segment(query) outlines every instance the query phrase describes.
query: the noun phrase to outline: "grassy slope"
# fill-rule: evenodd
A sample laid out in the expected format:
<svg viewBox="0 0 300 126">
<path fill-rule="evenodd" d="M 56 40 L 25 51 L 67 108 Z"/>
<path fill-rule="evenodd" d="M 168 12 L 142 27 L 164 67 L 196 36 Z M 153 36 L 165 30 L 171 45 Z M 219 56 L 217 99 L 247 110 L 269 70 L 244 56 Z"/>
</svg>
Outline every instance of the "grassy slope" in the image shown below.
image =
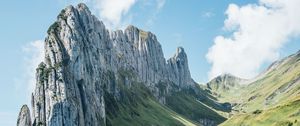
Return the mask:
<svg viewBox="0 0 300 126">
<path fill-rule="evenodd" d="M 273 69 L 268 72 L 260 79 L 249 85 L 243 94 L 243 96 L 247 96 L 248 97 L 243 97 L 239 100 L 245 101 L 243 102 L 246 103 L 241 106 L 244 110 L 244 111 L 249 112 L 255 111 L 257 109 L 267 109 L 271 107 L 274 107 L 281 103 L 288 101 L 292 98 L 296 96 L 300 96 L 299 94 L 300 90 L 300 57 L 298 56 L 293 56 L 284 61 L 274 69 Z"/>
<path fill-rule="evenodd" d="M 132 73 L 128 71 L 119 71 L 119 79 L 115 82 L 118 86 L 119 94 L 119 98 L 114 97 L 112 94 L 105 91 L 104 95 L 106 110 L 107 120 L 106 118 L 107 125 L 118 126 L 143 126 L 141 125 L 148 126 L 189 126 L 195 126 L 199 124 L 192 121 L 183 116 L 182 116 L 165 106 L 161 104 L 153 97 L 148 89 L 142 83 L 138 83 L 132 80 L 131 86 L 125 86 L 125 78 L 132 79 L 134 78 Z M 107 74 L 112 81 L 116 79 L 113 74 Z"/>
<path fill-rule="evenodd" d="M 247 81 L 236 77 L 235 77 L 231 75 L 226 75 L 226 80 L 226 82 L 224 77 L 225 75 L 218 76 L 219 80 L 216 78 L 207 83 L 207 87 L 206 87 L 215 98 L 220 102 L 231 102 L 229 103 L 237 102 L 236 99 L 240 97 L 243 92 L 245 88 L 245 85 L 243 85 L 239 84 L 244 82 L 242 81 Z M 220 80 L 221 77 L 222 80 Z"/>
<path fill-rule="evenodd" d="M 139 125 L 143 125 L 147 126 L 150 125 L 157 126 L 161 125 L 170 126 L 181 126 L 185 125 L 190 126 L 196 126 L 197 124 L 180 115 L 161 104 L 156 101 L 149 93 L 146 88 L 139 85 L 134 85 L 133 87 L 129 88 L 124 87 L 121 89 L 122 99 L 121 101 L 116 101 L 115 98 L 108 93 L 106 93 L 105 98 L 107 109 L 107 116 L 108 114 L 107 123 L 108 125 L 119 126 L 119 125 L 126 126 Z"/>
<path fill-rule="evenodd" d="M 206 105 L 199 101 L 197 101 L 195 97 L 184 92 L 176 92 L 178 93 L 173 93 L 171 96 L 167 97 L 167 106 L 176 112 L 188 118 L 193 120 L 206 119 L 215 121 L 218 124 L 226 120 L 227 119 L 222 116 L 220 116 L 217 112 L 206 106 Z"/>
<path fill-rule="evenodd" d="M 298 118 L 299 122 L 299 116 L 300 106 L 299 100 L 300 94 L 300 57 L 299 55 L 293 55 L 282 61 L 273 69 L 271 69 L 265 74 L 246 88 L 248 90 L 241 90 L 243 91 L 241 96 L 245 97 L 232 97 L 233 101 L 238 101 L 242 103 L 234 108 L 237 109 L 245 114 L 239 114 L 234 116 L 222 125 L 270 125 L 281 125 L 279 124 L 287 125 L 291 125 Z M 298 112 L 298 116 L 290 116 Z M 257 113 L 262 112 L 261 114 L 254 114 L 256 110 Z M 298 121 L 297 125 L 299 125 Z"/>
<path fill-rule="evenodd" d="M 300 124 L 300 99 L 293 101 L 286 104 L 277 106 L 277 107 L 266 110 L 253 112 L 252 113 L 236 115 L 221 125 L 224 126 L 231 126 L 235 125 L 250 126 L 299 126 Z"/>
</svg>

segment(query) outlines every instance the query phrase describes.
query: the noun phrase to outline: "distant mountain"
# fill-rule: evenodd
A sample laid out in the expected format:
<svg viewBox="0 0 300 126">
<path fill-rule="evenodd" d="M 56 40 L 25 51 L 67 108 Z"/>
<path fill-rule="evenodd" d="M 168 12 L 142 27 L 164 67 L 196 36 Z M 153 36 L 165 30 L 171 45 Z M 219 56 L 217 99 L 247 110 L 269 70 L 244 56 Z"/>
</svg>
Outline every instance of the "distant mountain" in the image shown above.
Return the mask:
<svg viewBox="0 0 300 126">
<path fill-rule="evenodd" d="M 294 125 L 300 125 L 300 65 L 300 50 L 297 53 L 289 56 L 279 61 L 275 62 L 264 72 L 253 81 L 246 86 L 239 92 L 241 95 L 237 97 L 231 97 L 231 101 L 240 101 L 233 109 L 240 112 L 236 114 L 223 124 L 222 125 L 230 126 L 235 125 L 285 125 L 289 126 Z"/>
<path fill-rule="evenodd" d="M 234 76 L 230 74 L 223 74 L 213 79 L 209 82 L 206 85 L 209 90 L 215 96 L 220 100 L 223 101 L 228 101 L 228 99 L 225 99 L 229 97 L 230 98 L 232 98 L 227 95 L 236 95 L 239 93 L 236 93 L 241 91 L 245 83 L 246 84 L 248 80 L 239 78 Z"/>
</svg>

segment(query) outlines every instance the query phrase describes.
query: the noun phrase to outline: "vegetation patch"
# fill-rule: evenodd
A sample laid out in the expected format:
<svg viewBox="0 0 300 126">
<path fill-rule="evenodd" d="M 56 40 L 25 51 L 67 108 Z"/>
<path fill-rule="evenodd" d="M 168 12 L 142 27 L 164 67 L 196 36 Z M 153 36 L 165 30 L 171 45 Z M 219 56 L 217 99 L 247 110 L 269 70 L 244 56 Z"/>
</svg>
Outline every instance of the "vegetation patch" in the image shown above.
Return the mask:
<svg viewBox="0 0 300 126">
<path fill-rule="evenodd" d="M 262 110 L 255 110 L 255 111 L 251 113 L 255 114 L 259 114 L 262 113 Z"/>
<path fill-rule="evenodd" d="M 243 114 L 239 114 L 234 116 L 227 121 L 222 124 L 222 126 L 244 125 L 248 125 L 250 126 L 254 125 L 265 126 L 271 126 L 269 125 L 276 126 L 296 126 L 300 125 L 299 121 L 300 115 L 294 114 L 298 112 L 295 110 L 300 110 L 300 101 L 298 100 L 294 100 L 294 101 L 287 103 L 288 104 L 278 106 L 261 112 L 261 110 L 254 111 L 253 113 Z"/>
<path fill-rule="evenodd" d="M 120 77 L 114 77 L 113 78 L 114 74 L 107 74 L 111 79 L 120 78 L 115 81 L 117 86 L 119 90 L 120 98 L 116 98 L 112 93 L 108 91 L 104 91 L 104 95 L 106 110 L 106 116 L 107 114 L 106 123 L 109 126 L 163 126 L 183 126 L 185 125 L 196 126 L 197 124 L 178 114 L 167 107 L 159 103 L 151 94 L 150 90 L 145 87 L 143 83 L 139 83 L 131 79 L 136 75 L 132 71 L 126 70 L 120 70 L 116 75 Z M 128 78 L 130 82 L 130 86 L 125 85 L 125 78 Z"/>
<path fill-rule="evenodd" d="M 59 30 L 60 27 L 58 22 L 55 22 L 48 28 L 47 33 L 50 34 L 52 32 Z"/>
<path fill-rule="evenodd" d="M 225 118 L 206 106 L 202 104 L 193 96 L 188 94 L 183 91 L 180 92 L 174 93 L 172 95 L 168 96 L 166 100 L 167 106 L 179 114 L 183 115 L 185 117 L 195 121 L 199 121 L 201 119 L 205 119 L 214 120 L 216 124 L 218 124 L 225 121 L 227 119 Z"/>
</svg>

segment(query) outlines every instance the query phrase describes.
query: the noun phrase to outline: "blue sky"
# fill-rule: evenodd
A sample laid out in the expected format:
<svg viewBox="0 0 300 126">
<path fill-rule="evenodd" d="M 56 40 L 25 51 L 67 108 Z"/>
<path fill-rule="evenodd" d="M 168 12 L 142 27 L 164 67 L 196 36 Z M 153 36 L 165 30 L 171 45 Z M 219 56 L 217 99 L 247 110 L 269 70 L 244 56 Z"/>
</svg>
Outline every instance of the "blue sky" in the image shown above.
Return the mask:
<svg viewBox="0 0 300 126">
<path fill-rule="evenodd" d="M 142 29 L 155 33 L 162 46 L 166 58 L 171 57 L 175 52 L 177 46 L 183 46 L 188 56 L 190 70 L 193 78 L 198 82 L 206 82 L 213 76 L 223 73 L 232 73 L 238 76 L 252 77 L 263 69 L 275 60 L 291 54 L 299 50 L 300 48 L 298 25 L 287 26 L 281 22 L 274 22 L 274 29 L 269 30 L 262 30 L 252 29 L 256 26 L 261 26 L 239 19 L 253 19 L 253 22 L 272 22 L 267 18 L 282 18 L 282 16 L 276 14 L 278 10 L 269 10 L 273 12 L 261 16 L 267 17 L 255 19 L 255 15 L 258 8 L 264 7 L 268 9 L 278 5 L 270 0 L 262 0 L 262 3 L 255 0 L 191 0 L 187 1 L 175 0 L 132 0 L 129 6 L 120 6 L 126 8 L 114 17 L 110 17 L 101 12 L 106 10 L 97 2 L 102 0 L 84 0 L 95 15 L 102 19 L 113 29 L 126 27 L 127 24 L 132 24 Z M 0 13 L 1 17 L 0 24 L 1 59 L 0 66 L 0 87 L 0 98 L 2 102 L 0 106 L 0 126 L 12 126 L 16 124 L 16 120 L 19 110 L 24 103 L 29 103 L 30 89 L 28 85 L 33 78 L 29 75 L 32 65 L 31 60 L 35 61 L 39 55 L 34 54 L 39 52 L 34 46 L 33 42 L 39 42 L 45 38 L 48 27 L 55 21 L 58 14 L 65 6 L 71 4 L 75 5 L 78 1 L 74 0 L 69 0 L 65 1 L 59 0 L 36 0 L 26 1 L 6 0 L 1 3 Z M 283 27 L 294 27 L 281 34 L 272 34 L 272 30 L 284 30 Z M 250 62 L 244 65 L 235 64 L 229 61 L 240 61 Z M 271 33 L 268 37 L 260 39 L 260 35 L 265 35 L 267 31 Z M 244 37 L 243 33 L 250 31 L 254 35 Z M 251 52 L 262 54 L 260 58 L 251 55 Z M 240 37 L 234 38 L 232 33 L 241 33 Z M 269 43 L 263 44 L 261 40 L 274 40 Z M 253 14 L 254 17 L 247 17 L 249 9 Z M 300 24 L 299 20 L 291 18 L 296 24 Z M 230 69 L 230 66 L 237 66 L 237 69 Z M 272 36 L 283 36 L 278 39 Z M 227 18 L 227 21 L 228 28 L 224 22 Z M 236 27 L 240 26 L 246 26 L 240 29 Z M 218 36 L 224 39 L 214 39 Z M 266 24 L 261 27 L 267 29 Z M 228 48 L 234 51 L 223 50 Z M 240 48 L 245 48 L 245 50 L 240 51 Z M 31 74 L 34 75 L 34 68 Z M 252 43 L 252 39 L 257 41 Z M 220 61 L 220 57 L 225 59 Z M 243 70 L 247 72 L 240 72 Z"/>
</svg>

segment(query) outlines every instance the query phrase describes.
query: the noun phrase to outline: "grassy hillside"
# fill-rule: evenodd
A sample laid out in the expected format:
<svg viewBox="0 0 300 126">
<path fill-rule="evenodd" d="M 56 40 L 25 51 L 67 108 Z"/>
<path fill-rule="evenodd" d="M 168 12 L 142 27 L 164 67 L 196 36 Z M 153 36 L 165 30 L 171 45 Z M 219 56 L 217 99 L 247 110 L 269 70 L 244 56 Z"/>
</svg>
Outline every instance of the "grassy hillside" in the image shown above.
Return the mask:
<svg viewBox="0 0 300 126">
<path fill-rule="evenodd" d="M 280 105 L 276 107 L 266 110 L 257 110 L 251 113 L 245 114 L 241 114 L 234 116 L 230 119 L 221 125 L 224 126 L 232 126 L 236 125 L 241 126 L 299 126 L 300 124 L 300 99 L 298 99 L 283 105 Z"/>
<path fill-rule="evenodd" d="M 231 99 L 231 102 L 235 101 L 236 106 L 233 107 L 238 113 L 222 124 L 226 126 L 237 125 L 267 125 L 265 126 L 274 125 L 299 125 L 300 115 L 300 75 L 300 51 L 298 53 L 290 56 L 280 61 L 276 62 L 271 66 L 263 73 L 259 76 L 251 83 L 244 88 L 239 91 L 241 97 L 229 97 L 226 99 Z"/>
<path fill-rule="evenodd" d="M 215 125 L 220 124 L 226 126 L 240 125 L 244 126 L 263 125 L 261 126 L 278 125 L 300 125 L 300 52 L 297 53 L 275 63 L 268 69 L 254 80 L 245 85 L 240 84 L 246 81 L 229 75 L 221 78 L 214 79 L 207 87 L 199 86 L 192 89 L 174 90 L 167 95 L 163 93 L 167 89 L 161 84 L 158 89 L 166 96 L 166 105 L 162 104 L 157 101 L 149 90 L 141 83 L 130 80 L 131 84 L 126 84 L 130 78 L 134 78 L 134 75 L 129 71 L 121 71 L 118 79 L 114 78 L 108 80 L 116 80 L 120 98 L 116 98 L 116 94 L 105 92 L 105 97 L 107 120 L 107 125 L 120 125 L 124 126 L 139 125 L 151 125 L 155 126 L 162 125 L 168 126 L 195 125 Z M 223 116 L 230 117 L 227 121 Z"/>
<path fill-rule="evenodd" d="M 240 97 L 242 92 L 244 91 L 245 87 L 246 86 L 242 84 L 247 82 L 247 80 L 239 78 L 229 74 L 223 74 L 213 79 L 209 82 L 206 84 L 207 88 L 214 97 L 220 102 L 235 102 L 234 99 Z"/>
<path fill-rule="evenodd" d="M 107 121 L 107 125 L 118 126 L 131 126 L 135 125 L 154 126 L 158 126 L 162 125 L 169 126 L 193 126 L 200 125 L 178 114 L 170 109 L 159 103 L 151 96 L 149 91 L 142 84 L 136 83 L 129 88 L 125 87 L 126 86 L 121 86 L 120 92 L 121 96 L 119 101 L 108 92 L 105 93 L 105 101 L 107 108 L 106 107 Z"/>
<path fill-rule="evenodd" d="M 200 101 L 196 99 L 197 98 L 192 95 L 187 93 L 188 92 L 182 91 L 181 92 L 177 92 L 167 97 L 167 106 L 176 112 L 192 120 L 199 121 L 201 120 L 208 121 L 208 123 L 218 124 L 226 120 L 226 118 L 225 118 L 217 113 L 217 112 L 210 108 L 206 105 Z M 209 122 L 212 121 L 214 122 Z"/>
<path fill-rule="evenodd" d="M 111 72 L 106 73 L 103 78 L 107 78 L 108 82 L 110 82 L 106 87 L 105 85 L 104 97 L 106 109 L 106 116 L 107 114 L 106 122 L 108 126 L 162 126 L 160 125 L 167 126 L 195 126 L 199 125 L 199 124 L 175 112 L 157 101 L 152 94 L 149 89 L 145 87 L 143 83 L 139 83 L 135 81 L 134 82 L 135 78 L 133 72 L 126 70 L 119 70 L 117 77 Z M 107 87 L 111 85 L 113 87 Z"/>
<path fill-rule="evenodd" d="M 257 109 L 266 109 L 277 106 L 277 105 L 290 100 L 298 95 L 300 97 L 299 92 L 300 94 L 300 53 L 298 54 L 292 55 L 282 60 L 275 63 L 263 74 L 255 81 L 249 85 L 246 89 L 241 95 L 247 97 L 240 97 L 239 100 L 243 102 L 240 106 L 236 106 L 246 112 L 251 112 Z"/>
<path fill-rule="evenodd" d="M 110 87 L 105 87 L 105 91 L 104 95 L 106 110 L 107 119 L 106 120 L 107 125 L 116 126 L 142 126 L 140 125 L 149 126 L 198 126 L 204 124 L 212 124 L 216 125 L 226 120 L 223 116 L 219 115 L 213 108 L 220 110 L 223 110 L 222 106 L 216 103 L 215 104 L 213 100 L 209 100 L 208 96 L 200 87 L 196 87 L 196 89 L 184 89 L 180 91 L 176 90 L 170 90 L 169 94 L 164 94 L 166 87 L 162 84 L 158 86 L 161 93 L 160 94 L 166 96 L 166 104 L 160 104 L 157 100 L 152 94 L 148 88 L 146 88 L 144 84 L 134 81 L 135 75 L 131 72 L 127 70 L 120 70 L 117 78 L 112 72 L 108 72 L 105 76 L 109 82 L 113 82 L 112 84 L 108 84 L 108 86 L 116 85 L 112 91 Z M 214 106 L 212 108 L 207 106 Z"/>
</svg>

